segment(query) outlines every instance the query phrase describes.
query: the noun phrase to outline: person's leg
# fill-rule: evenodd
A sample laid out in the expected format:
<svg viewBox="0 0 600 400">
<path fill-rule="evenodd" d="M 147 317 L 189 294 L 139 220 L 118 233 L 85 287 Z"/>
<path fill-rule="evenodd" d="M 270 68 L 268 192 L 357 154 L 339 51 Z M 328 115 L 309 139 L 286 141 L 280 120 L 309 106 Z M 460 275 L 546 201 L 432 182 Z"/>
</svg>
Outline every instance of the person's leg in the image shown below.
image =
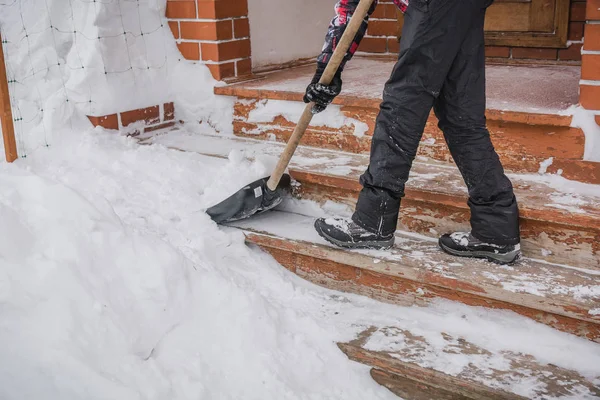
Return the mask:
<svg viewBox="0 0 600 400">
<path fill-rule="evenodd" d="M 363 186 L 352 220 L 362 227 L 381 236 L 390 236 L 396 229 L 401 197 L 405 196 L 404 189 L 427 120 L 435 99 L 438 97 L 446 76 L 463 41 L 482 6 L 483 0 L 411 0 L 405 18 L 400 47 L 399 59 L 385 87 L 372 141 L 370 164 L 360 181 Z"/>
<path fill-rule="evenodd" d="M 509 250 L 515 250 L 512 246 L 519 243 L 519 233 L 518 208 L 511 182 L 506 176 L 498 156 L 491 141 L 489 132 L 486 127 L 485 111 L 486 107 L 484 30 L 485 8 L 482 7 L 469 32 L 466 36 L 449 71 L 439 97 L 435 100 L 434 109 L 449 148 L 469 190 L 469 204 L 471 211 L 472 238 L 477 242 L 502 246 L 509 246 Z M 491 246 L 492 251 L 498 254 L 500 247 Z"/>
</svg>

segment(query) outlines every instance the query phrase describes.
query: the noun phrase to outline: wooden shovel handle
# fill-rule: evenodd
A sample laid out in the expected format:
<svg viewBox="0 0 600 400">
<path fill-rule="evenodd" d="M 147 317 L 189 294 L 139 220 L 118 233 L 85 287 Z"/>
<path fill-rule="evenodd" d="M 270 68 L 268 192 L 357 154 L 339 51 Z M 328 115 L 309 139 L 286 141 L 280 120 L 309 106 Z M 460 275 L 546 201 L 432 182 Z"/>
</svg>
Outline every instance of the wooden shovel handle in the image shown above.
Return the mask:
<svg viewBox="0 0 600 400">
<path fill-rule="evenodd" d="M 374 0 L 360 0 L 359 4 L 343 34 L 319 82 L 324 85 L 329 85 L 333 79 L 342 61 L 351 45 Z M 266 186 L 271 190 L 275 190 L 288 165 L 313 117 L 312 108 L 314 103 L 307 104 L 280 158 Z"/>
</svg>

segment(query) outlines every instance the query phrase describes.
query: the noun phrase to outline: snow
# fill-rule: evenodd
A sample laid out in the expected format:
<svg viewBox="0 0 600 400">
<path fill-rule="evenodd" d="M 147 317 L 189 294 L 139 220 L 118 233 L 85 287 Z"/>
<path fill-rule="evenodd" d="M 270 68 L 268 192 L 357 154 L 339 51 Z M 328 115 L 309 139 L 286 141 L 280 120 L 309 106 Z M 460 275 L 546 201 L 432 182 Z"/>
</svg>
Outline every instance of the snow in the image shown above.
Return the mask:
<svg viewBox="0 0 600 400">
<path fill-rule="evenodd" d="M 85 115 L 99 116 L 143 108 L 174 101 L 176 105 L 177 119 L 190 122 L 202 122 L 206 131 L 232 133 L 233 100 L 226 97 L 216 97 L 213 92 L 215 82 L 206 66 L 182 59 L 165 17 L 166 0 L 147 0 L 133 1 L 119 0 L 87 2 L 64 0 L 26 0 L 10 2 L 0 5 L 0 19 L 9 82 L 19 154 L 25 156 L 43 147 L 56 145 L 66 133 L 92 127 Z"/>
<path fill-rule="evenodd" d="M 426 308 L 398 307 L 319 288 L 293 275 L 259 250 L 245 246 L 239 230 L 219 229 L 198 207 L 217 175 L 223 180 L 232 179 L 237 172 L 227 166 L 241 162 L 235 156 L 225 160 L 153 146 L 138 146 L 132 139 L 107 133 L 100 128 L 78 134 L 61 147 L 54 146 L 13 164 L 0 164 L 0 209 L 3 223 L 0 227 L 0 360 L 0 398 L 32 398 L 191 399 L 196 398 L 247 399 L 393 399 L 391 394 L 371 380 L 367 367 L 348 361 L 334 343 L 349 340 L 367 326 L 399 326 L 434 339 L 443 330 L 495 350 L 490 363 L 502 365 L 502 349 L 532 353 L 539 361 L 573 369 L 590 378 L 597 372 L 600 354 L 597 344 L 559 332 L 510 313 L 474 308 L 445 302 Z M 457 372 L 467 360 L 437 365 Z M 332 204 L 320 213 L 337 212 L 341 206 Z M 536 387 L 533 383 L 519 387 L 523 393 Z"/>
<path fill-rule="evenodd" d="M 287 272 L 262 252 L 246 247 L 240 232 L 223 232 L 197 207 L 217 172 L 225 180 L 233 177 L 234 171 L 222 167 L 225 161 L 154 147 L 140 146 L 128 139 L 97 130 L 82 133 L 62 148 L 54 147 L 12 165 L 0 164 L 1 255 L 0 260 L 0 360 L 0 399 L 37 398 L 185 399 L 204 398 L 236 399 L 361 398 L 388 399 L 393 397 L 370 379 L 367 368 L 350 362 L 335 346 L 336 341 L 351 339 L 356 330 L 350 322 L 379 323 L 377 313 L 390 324 L 394 319 L 379 312 L 377 303 L 361 299 L 339 299 L 331 292 L 316 288 Z"/>
<path fill-rule="evenodd" d="M 538 173 L 543 175 L 544 174 L 547 172 L 547 168 L 551 166 L 553 164 L 554 158 L 552 157 L 549 158 L 541 162 L 540 163 L 540 168 L 538 172 Z"/>
<path fill-rule="evenodd" d="M 584 160 L 589 161 L 600 162 L 600 127 L 595 120 L 595 115 L 596 111 L 586 110 L 582 107 L 578 107 L 574 112 L 571 126 L 582 129 L 585 135 L 585 141 Z"/>
<path fill-rule="evenodd" d="M 264 123 L 273 122 L 277 116 L 282 116 L 289 121 L 295 122 L 299 120 L 306 105 L 300 102 L 277 100 L 261 100 L 249 114 L 247 121 L 251 123 Z M 362 137 L 368 130 L 368 124 L 346 116 L 341 111 L 341 107 L 337 105 L 330 105 L 326 110 L 313 116 L 311 124 L 315 126 L 324 126 L 339 129 L 345 126 L 353 126 L 355 136 Z"/>
<path fill-rule="evenodd" d="M 182 60 L 164 18 L 165 0 L 74 2 L 66 0 L 24 0 L 0 5 L 0 17 L 9 73 L 19 84 L 11 84 L 12 105 L 16 110 L 19 151 L 29 156 L 10 164 L 0 162 L 0 375 L 0 399 L 31 399 L 392 399 L 397 398 L 370 378 L 368 367 L 347 360 L 335 343 L 350 340 L 367 327 L 400 326 L 438 342 L 442 330 L 494 350 L 489 365 L 505 366 L 503 351 L 529 353 L 542 362 L 572 369 L 591 379 L 597 379 L 600 356 L 598 345 L 509 313 L 442 302 L 424 308 L 395 306 L 316 287 L 288 271 L 259 249 L 246 246 L 241 231 L 216 227 L 203 210 L 249 181 L 265 175 L 274 160 L 269 154 L 253 154 L 252 162 L 242 148 L 229 151 L 227 160 L 168 149 L 163 145 L 143 146 L 123 135 L 92 128 L 85 115 L 103 115 L 175 100 L 178 121 L 199 122 L 194 133 L 231 134 L 233 100 L 213 95 L 214 82 L 206 66 Z M 306 201 L 290 201 L 283 207 L 297 212 L 350 215 L 349 208 L 329 202 L 322 207 Z M 356 135 L 364 134 L 366 127 L 331 108 L 314 121 L 332 127 L 354 125 Z M 299 111 L 270 102 L 253 117 L 268 122 L 275 108 L 294 120 Z M 443 358 L 435 367 L 455 373 L 467 364 L 468 358 Z M 516 389 L 531 394 L 537 382 L 526 376 Z M 583 298 L 600 295 L 591 287 L 574 288 L 574 295 Z M 320 160 L 341 169 L 343 161 Z M 282 230 L 294 230 L 299 227 L 282 223 Z M 432 363 L 431 353 L 420 361 Z"/>
</svg>

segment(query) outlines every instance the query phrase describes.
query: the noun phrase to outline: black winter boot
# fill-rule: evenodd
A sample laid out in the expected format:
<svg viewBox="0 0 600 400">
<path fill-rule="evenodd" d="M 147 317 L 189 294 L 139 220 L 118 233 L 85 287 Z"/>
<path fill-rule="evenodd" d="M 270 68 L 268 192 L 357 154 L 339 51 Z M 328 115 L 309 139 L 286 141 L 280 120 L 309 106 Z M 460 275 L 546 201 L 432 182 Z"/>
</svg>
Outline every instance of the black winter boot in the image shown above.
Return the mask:
<svg viewBox="0 0 600 400">
<path fill-rule="evenodd" d="M 349 218 L 321 218 L 316 220 L 314 226 L 319 235 L 329 242 L 343 248 L 358 249 L 388 249 L 392 247 L 394 243 L 394 235 L 382 236 L 371 232 L 362 227 Z"/>
<path fill-rule="evenodd" d="M 450 234 L 446 234 L 440 237 L 439 242 L 441 249 L 447 253 L 452 255 L 464 257 L 481 258 L 501 264 L 509 264 L 514 262 L 521 257 L 520 244 L 512 245 L 497 245 L 483 242 L 473 236 L 468 232 L 457 232 Z"/>
</svg>

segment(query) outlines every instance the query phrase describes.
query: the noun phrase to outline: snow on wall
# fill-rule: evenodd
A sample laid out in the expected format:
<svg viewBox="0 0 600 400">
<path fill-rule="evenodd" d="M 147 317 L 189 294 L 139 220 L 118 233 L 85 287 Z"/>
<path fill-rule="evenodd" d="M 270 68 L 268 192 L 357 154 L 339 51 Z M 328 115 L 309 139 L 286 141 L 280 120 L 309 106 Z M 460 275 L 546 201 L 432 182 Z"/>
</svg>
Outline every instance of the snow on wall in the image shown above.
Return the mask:
<svg viewBox="0 0 600 400">
<path fill-rule="evenodd" d="M 85 115 L 102 116 L 174 101 L 179 120 L 207 120 L 214 129 L 230 131 L 232 108 L 225 99 L 215 100 L 212 92 L 215 82 L 207 68 L 200 64 L 183 60 L 165 18 L 166 0 L 109 0 L 97 2 L 62 0 L 22 0 L 0 4 L 0 20 L 15 127 L 18 151 L 21 157 L 41 147 L 53 145 L 66 132 L 92 127 Z"/>
<path fill-rule="evenodd" d="M 308 58 L 317 56 L 322 48 L 329 21 L 333 18 L 336 0 L 248 0 L 250 29 L 251 29 L 252 63 L 254 68 L 293 61 L 302 58 Z"/>
</svg>

